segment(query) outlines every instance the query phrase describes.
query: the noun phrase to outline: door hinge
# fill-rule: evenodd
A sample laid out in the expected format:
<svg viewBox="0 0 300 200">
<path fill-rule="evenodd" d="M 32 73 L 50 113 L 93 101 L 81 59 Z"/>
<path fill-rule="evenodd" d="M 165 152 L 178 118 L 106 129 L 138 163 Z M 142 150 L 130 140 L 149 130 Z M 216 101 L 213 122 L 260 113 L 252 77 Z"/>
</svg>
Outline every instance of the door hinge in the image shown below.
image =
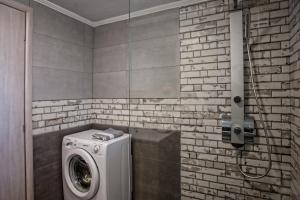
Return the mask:
<svg viewBox="0 0 300 200">
<path fill-rule="evenodd" d="M 23 125 L 23 130 L 24 134 L 26 130 L 26 126 L 24 125 Z"/>
</svg>

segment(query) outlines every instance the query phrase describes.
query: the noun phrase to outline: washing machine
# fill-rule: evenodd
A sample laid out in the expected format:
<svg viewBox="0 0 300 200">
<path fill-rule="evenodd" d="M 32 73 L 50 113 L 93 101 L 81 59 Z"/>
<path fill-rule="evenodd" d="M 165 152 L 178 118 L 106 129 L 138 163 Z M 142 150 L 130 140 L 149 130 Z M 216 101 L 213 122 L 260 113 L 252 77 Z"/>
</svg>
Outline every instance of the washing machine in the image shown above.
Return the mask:
<svg viewBox="0 0 300 200">
<path fill-rule="evenodd" d="M 63 137 L 62 146 L 62 167 L 64 200 L 131 200 L 131 165 L 130 142 L 130 138 L 128 134 L 112 133 L 108 133 L 107 131 L 93 130 L 88 130 Z"/>
</svg>

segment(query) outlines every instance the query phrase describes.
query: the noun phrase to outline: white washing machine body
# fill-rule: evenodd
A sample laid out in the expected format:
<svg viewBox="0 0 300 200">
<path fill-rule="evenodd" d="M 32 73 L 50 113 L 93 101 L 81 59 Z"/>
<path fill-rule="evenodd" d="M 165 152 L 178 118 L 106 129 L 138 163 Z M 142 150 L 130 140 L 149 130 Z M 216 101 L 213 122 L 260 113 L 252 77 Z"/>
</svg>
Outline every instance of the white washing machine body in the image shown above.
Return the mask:
<svg viewBox="0 0 300 200">
<path fill-rule="evenodd" d="M 90 130 L 70 135 L 64 137 L 62 144 L 62 167 L 64 198 L 64 200 L 131 200 L 131 169 L 130 138 L 128 134 L 125 134 L 119 137 L 105 141 L 94 138 L 93 135 L 99 133 L 106 134 L 99 130 Z"/>
</svg>

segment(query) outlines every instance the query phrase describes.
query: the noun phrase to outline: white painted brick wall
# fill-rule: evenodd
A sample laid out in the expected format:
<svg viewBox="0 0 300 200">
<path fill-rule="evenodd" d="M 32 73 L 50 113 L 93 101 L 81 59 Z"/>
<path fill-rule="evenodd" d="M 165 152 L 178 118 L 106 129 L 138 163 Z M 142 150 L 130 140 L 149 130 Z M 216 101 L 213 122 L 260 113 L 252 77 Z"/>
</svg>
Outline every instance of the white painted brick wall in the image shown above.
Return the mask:
<svg viewBox="0 0 300 200">
<path fill-rule="evenodd" d="M 36 101 L 32 103 L 32 107 L 33 107 L 32 111 L 33 117 L 32 115 L 33 127 L 33 134 L 40 134 L 48 132 L 56 131 L 69 128 L 76 127 L 92 123 L 94 113 L 89 110 L 92 108 L 93 99 L 86 99 L 84 100 L 66 100 L 44 101 Z"/>
<path fill-rule="evenodd" d="M 220 117 L 222 113 L 230 112 L 230 81 L 229 22 L 228 1 L 221 1 L 213 0 L 189 7 L 180 9 L 180 32 L 182 40 L 180 49 L 181 54 L 181 104 L 197 108 L 180 112 L 183 123 L 181 127 L 182 135 L 182 148 L 181 152 L 182 158 L 182 199 L 290 199 L 290 137 L 289 133 L 290 129 L 289 118 L 290 109 L 289 88 L 289 68 L 288 64 L 289 38 L 288 18 L 288 1 L 251 1 L 262 4 L 258 6 L 251 5 L 251 39 L 254 62 L 258 74 L 257 82 L 267 122 L 271 129 L 272 141 L 272 153 L 273 167 L 267 178 L 259 180 L 247 181 L 242 177 L 237 168 L 235 157 L 236 152 L 232 146 L 221 141 Z M 245 158 L 249 171 L 255 173 L 264 173 L 267 164 L 266 139 L 260 126 L 258 125 L 258 136 L 255 145 L 247 147 Z M 245 92 L 246 98 L 245 110 L 257 120 L 258 116 L 254 98 L 250 86 L 248 63 L 246 62 Z M 209 180 L 206 176 L 213 176 Z M 191 44 L 185 41 L 194 41 Z"/>
<path fill-rule="evenodd" d="M 131 99 L 130 105 L 128 99 L 90 99 L 86 100 L 72 100 L 50 101 L 41 101 L 33 102 L 33 114 L 32 118 L 33 124 L 33 134 L 39 134 L 51 131 L 55 131 L 79 126 L 92 123 L 97 123 L 101 124 L 125 126 L 150 128 L 174 130 L 180 130 L 180 125 L 181 121 L 180 114 L 180 99 Z"/>
</svg>

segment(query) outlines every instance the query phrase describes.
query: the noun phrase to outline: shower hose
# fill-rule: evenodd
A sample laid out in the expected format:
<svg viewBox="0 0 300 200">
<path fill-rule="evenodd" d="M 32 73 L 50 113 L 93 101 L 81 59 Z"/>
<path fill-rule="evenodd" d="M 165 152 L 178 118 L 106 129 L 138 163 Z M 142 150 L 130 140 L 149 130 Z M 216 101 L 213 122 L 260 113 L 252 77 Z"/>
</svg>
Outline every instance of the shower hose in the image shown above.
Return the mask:
<svg viewBox="0 0 300 200">
<path fill-rule="evenodd" d="M 248 174 L 248 173 L 243 171 L 242 166 L 242 165 L 239 161 L 239 157 L 238 152 L 236 156 L 236 161 L 238 165 L 240 172 L 246 177 L 252 179 L 259 179 L 264 177 L 267 176 L 270 171 L 272 167 L 271 152 L 270 139 L 269 137 L 267 128 L 265 123 L 263 117 L 261 106 L 259 101 L 256 87 L 254 79 L 255 71 L 254 73 L 254 68 L 252 60 L 251 52 L 251 48 L 248 35 L 246 33 L 246 44 L 248 57 L 249 61 L 250 73 L 251 84 L 252 88 L 255 98 L 258 111 L 259 115 L 260 124 L 262 125 L 265 135 L 266 139 L 268 156 L 268 168 L 264 174 L 256 176 Z M 240 159 L 242 159 L 242 151 L 240 151 Z M 246 31 L 248 28 L 247 26 L 247 28 Z"/>
</svg>

